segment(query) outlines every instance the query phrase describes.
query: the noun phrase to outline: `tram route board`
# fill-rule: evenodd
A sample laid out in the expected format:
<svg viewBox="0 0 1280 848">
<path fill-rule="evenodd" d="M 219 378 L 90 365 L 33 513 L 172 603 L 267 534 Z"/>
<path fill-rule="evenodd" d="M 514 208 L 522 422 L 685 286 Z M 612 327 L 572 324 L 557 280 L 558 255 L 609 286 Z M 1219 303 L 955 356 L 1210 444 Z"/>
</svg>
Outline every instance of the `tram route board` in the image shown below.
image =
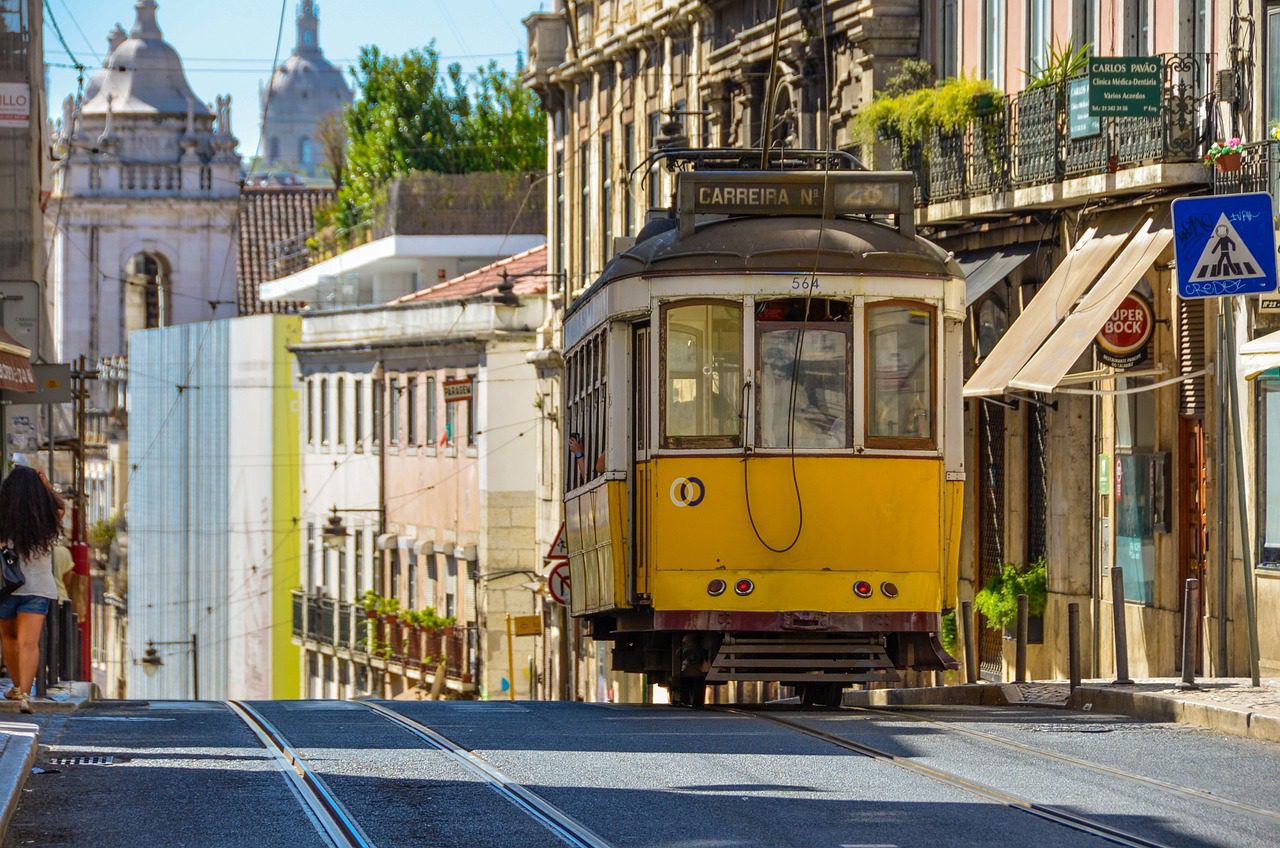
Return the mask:
<svg viewBox="0 0 1280 848">
<path fill-rule="evenodd" d="M 775 216 L 796 216 L 892 214 L 898 217 L 898 227 L 908 234 L 914 227 L 914 175 L 907 172 L 830 171 L 797 173 L 759 172 L 688 172 L 677 174 L 677 194 L 681 232 L 692 233 L 694 216 L 704 214 Z"/>
</svg>

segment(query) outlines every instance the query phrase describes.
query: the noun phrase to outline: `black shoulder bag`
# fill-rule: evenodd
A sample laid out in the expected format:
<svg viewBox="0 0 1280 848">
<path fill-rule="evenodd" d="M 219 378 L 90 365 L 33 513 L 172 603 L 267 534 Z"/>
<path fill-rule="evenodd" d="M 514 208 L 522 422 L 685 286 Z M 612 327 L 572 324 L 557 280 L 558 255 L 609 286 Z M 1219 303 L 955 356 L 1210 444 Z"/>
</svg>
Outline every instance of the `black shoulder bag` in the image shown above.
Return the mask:
<svg viewBox="0 0 1280 848">
<path fill-rule="evenodd" d="M 0 600 L 8 597 L 25 584 L 25 579 L 17 552 L 10 546 L 5 546 L 0 549 Z"/>
</svg>

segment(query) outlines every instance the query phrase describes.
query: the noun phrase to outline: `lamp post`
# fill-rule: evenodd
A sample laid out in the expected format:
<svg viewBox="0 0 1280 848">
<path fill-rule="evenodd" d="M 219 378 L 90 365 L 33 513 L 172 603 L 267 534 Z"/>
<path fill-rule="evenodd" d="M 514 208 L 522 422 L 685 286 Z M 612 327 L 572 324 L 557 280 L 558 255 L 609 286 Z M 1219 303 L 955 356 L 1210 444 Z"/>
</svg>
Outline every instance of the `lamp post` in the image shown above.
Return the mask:
<svg viewBox="0 0 1280 848">
<path fill-rule="evenodd" d="M 153 678 L 163 663 L 162 657 L 156 650 L 156 646 L 190 646 L 192 661 L 192 686 L 193 700 L 200 701 L 198 675 L 198 646 L 197 637 L 194 632 L 189 640 L 169 641 L 156 642 L 148 639 L 147 648 L 143 656 L 139 661 L 148 678 Z"/>
</svg>

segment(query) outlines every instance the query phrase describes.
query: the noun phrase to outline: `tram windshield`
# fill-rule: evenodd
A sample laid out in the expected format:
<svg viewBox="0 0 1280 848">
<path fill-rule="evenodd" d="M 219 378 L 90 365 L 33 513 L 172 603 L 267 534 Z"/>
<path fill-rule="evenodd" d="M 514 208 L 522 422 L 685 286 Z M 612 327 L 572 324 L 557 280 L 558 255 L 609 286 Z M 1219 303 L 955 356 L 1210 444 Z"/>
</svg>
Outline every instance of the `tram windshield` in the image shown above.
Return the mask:
<svg viewBox="0 0 1280 848">
<path fill-rule="evenodd" d="M 758 445 L 763 448 L 829 449 L 846 447 L 850 444 L 848 420 L 848 377 L 849 325 L 810 325 L 805 327 L 761 321 L 757 324 L 760 384 L 757 399 Z"/>
<path fill-rule="evenodd" d="M 869 445 L 880 439 L 885 444 L 931 440 L 933 435 L 932 412 L 932 311 L 926 306 L 891 302 L 871 305 L 867 315 L 869 384 L 868 389 L 867 432 Z"/>
<path fill-rule="evenodd" d="M 665 445 L 673 447 L 696 446 L 738 446 L 741 435 L 742 353 L 742 309 L 736 304 L 703 302 L 670 306 L 666 312 L 664 363 L 665 373 Z"/>
</svg>

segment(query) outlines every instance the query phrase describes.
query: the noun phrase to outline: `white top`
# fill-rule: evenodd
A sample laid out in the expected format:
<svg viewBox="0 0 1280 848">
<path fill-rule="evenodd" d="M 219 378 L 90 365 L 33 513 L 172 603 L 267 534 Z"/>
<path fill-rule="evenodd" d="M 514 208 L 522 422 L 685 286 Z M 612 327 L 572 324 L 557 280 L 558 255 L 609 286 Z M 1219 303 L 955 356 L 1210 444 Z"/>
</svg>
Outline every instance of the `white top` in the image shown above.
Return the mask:
<svg viewBox="0 0 1280 848">
<path fill-rule="evenodd" d="M 25 580 L 24 585 L 13 594 L 19 596 L 33 596 L 44 597 L 54 601 L 58 600 L 58 593 L 53 573 L 52 552 L 45 552 L 29 558 L 21 558 L 21 565 Z"/>
</svg>

